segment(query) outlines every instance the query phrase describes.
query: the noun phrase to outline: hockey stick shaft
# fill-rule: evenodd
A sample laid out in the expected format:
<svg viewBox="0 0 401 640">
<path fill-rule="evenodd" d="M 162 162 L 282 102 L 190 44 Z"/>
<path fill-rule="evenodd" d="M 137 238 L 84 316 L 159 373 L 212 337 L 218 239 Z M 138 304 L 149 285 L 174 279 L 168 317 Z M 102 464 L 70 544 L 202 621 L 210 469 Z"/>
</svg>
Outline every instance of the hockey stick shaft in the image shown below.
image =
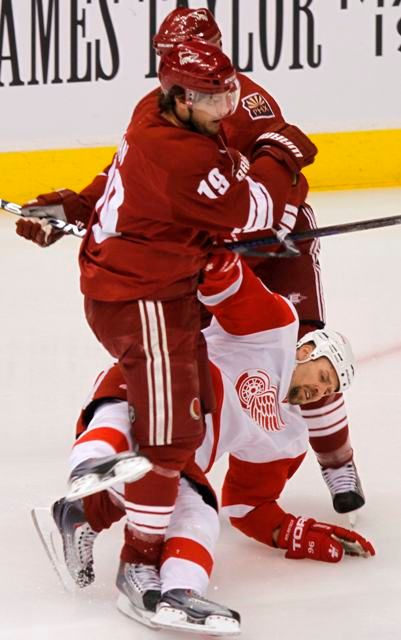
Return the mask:
<svg viewBox="0 0 401 640">
<path fill-rule="evenodd" d="M 293 242 L 300 242 L 322 237 L 342 234 L 359 231 L 379 228 L 401 224 L 401 214 L 395 216 L 366 220 L 361 221 L 328 226 L 297 233 L 291 233 L 285 236 Z M 259 255 L 251 251 L 261 246 L 279 245 L 280 241 L 273 235 L 268 237 L 249 241 L 227 243 L 226 247 L 242 254 L 249 255 Z M 261 256 L 265 254 L 260 253 Z"/>
<path fill-rule="evenodd" d="M 80 238 L 84 236 L 86 232 L 86 228 L 81 228 L 77 225 L 72 224 L 57 218 L 50 218 L 43 218 L 53 227 L 61 231 L 67 235 L 73 235 Z M 6 200 L 0 199 L 0 208 L 10 213 L 20 216 L 22 216 L 21 206 L 15 203 Z"/>
<path fill-rule="evenodd" d="M 297 233 L 291 233 L 285 238 L 292 243 L 306 241 L 312 239 L 342 234 L 359 231 L 379 228 L 401 224 L 401 215 L 397 215 L 383 218 L 379 218 L 317 228 Z M 267 237 L 249 241 L 235 242 L 227 243 L 224 247 L 245 255 L 260 255 L 268 258 L 268 254 L 262 253 L 253 252 L 252 250 L 264 246 L 272 246 L 281 244 L 279 240 L 274 236 Z M 47 218 L 46 220 L 55 228 L 67 235 L 72 235 L 81 238 L 85 235 L 86 229 L 64 221 L 57 218 Z M 21 216 L 21 206 L 15 203 L 0 198 L 0 208 L 10 213 Z M 272 257 L 294 257 L 295 254 L 287 251 L 285 254 L 269 254 Z"/>
</svg>

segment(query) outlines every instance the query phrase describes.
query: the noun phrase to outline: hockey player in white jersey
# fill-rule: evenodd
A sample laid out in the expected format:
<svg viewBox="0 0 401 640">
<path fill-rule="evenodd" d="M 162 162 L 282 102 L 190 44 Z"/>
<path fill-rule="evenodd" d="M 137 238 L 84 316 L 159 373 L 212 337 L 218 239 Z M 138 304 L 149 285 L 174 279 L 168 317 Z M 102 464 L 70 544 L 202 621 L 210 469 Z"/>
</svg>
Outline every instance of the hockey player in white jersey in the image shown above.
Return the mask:
<svg viewBox="0 0 401 640">
<path fill-rule="evenodd" d="M 118 605 L 121 611 L 151 626 L 223 635 L 239 632 L 239 614 L 205 598 L 219 529 L 215 497 L 205 475 L 224 453 L 229 453 L 229 465 L 222 490 L 222 507 L 235 527 L 264 544 L 285 550 L 285 558 L 306 558 L 328 562 L 339 562 L 345 554 L 368 557 L 375 554 L 372 544 L 354 531 L 286 513 L 277 502 L 287 481 L 295 473 L 305 456 L 309 432 L 299 407 L 350 386 L 354 375 L 354 361 L 348 341 L 336 331 L 320 330 L 308 334 L 297 344 L 298 321 L 295 309 L 288 300 L 268 290 L 238 257 L 227 251 L 211 257 L 198 296 L 214 315 L 211 325 L 205 330 L 217 407 L 216 413 L 207 416 L 206 436 L 193 461 L 186 469 L 181 480 L 178 499 L 173 513 L 161 512 L 153 506 L 152 495 L 147 495 L 147 509 L 125 501 L 123 487 L 116 484 L 119 479 L 127 481 L 123 461 L 136 462 L 130 435 L 135 408 L 128 408 L 124 380 L 117 364 L 100 375 L 78 422 L 77 439 L 70 456 L 71 482 L 69 495 L 53 505 L 53 516 L 64 541 L 64 553 L 70 574 L 79 586 L 86 586 L 94 580 L 92 548 L 98 533 L 126 515 L 126 536 L 132 528 L 143 533 L 166 531 L 161 567 L 130 562 L 128 545 L 123 546 L 117 580 L 120 595 Z M 138 463 L 142 473 L 146 473 L 146 462 L 141 458 Z"/>
</svg>

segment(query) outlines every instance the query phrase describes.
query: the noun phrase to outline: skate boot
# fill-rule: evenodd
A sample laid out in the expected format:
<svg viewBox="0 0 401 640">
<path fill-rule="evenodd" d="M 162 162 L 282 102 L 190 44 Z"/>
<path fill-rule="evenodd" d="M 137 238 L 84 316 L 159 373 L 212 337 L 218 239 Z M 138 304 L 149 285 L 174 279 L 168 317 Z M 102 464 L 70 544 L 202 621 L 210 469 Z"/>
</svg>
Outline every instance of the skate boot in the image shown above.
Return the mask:
<svg viewBox="0 0 401 640">
<path fill-rule="evenodd" d="M 360 480 L 356 468 L 355 464 L 353 460 L 338 468 L 322 468 L 322 474 L 331 494 L 335 511 L 339 513 L 348 513 L 360 508 L 365 504 L 365 499 Z"/>
<path fill-rule="evenodd" d="M 118 572 L 116 581 L 116 585 L 120 592 L 117 604 L 117 608 L 126 615 L 150 627 L 158 628 L 151 620 L 154 615 L 156 610 L 156 606 L 160 600 L 161 594 L 160 577 L 157 569 L 154 565 L 137 564 L 121 561 Z"/>
<path fill-rule="evenodd" d="M 172 589 L 164 593 L 157 608 L 157 612 L 152 619 L 153 623 L 162 628 L 167 628 L 202 634 L 221 636 L 240 634 L 240 616 L 237 612 L 199 596 L 195 591 L 182 589 Z"/>
<path fill-rule="evenodd" d="M 135 452 L 123 452 L 115 455 L 85 461 L 76 467 L 71 474 L 69 490 L 66 496 L 66 501 L 74 501 L 101 491 L 119 482 L 129 483 L 138 480 L 151 470 L 152 464 L 145 457 L 137 455 Z"/>
<path fill-rule="evenodd" d="M 82 502 L 78 500 L 74 502 L 68 502 L 63 498 L 53 504 L 52 511 L 52 516 L 62 537 L 64 558 L 69 572 L 76 585 L 82 588 L 87 586 L 94 582 L 95 576 L 93 568 L 93 548 L 94 542 L 98 534 L 91 527 L 87 521 L 85 516 Z"/>
</svg>

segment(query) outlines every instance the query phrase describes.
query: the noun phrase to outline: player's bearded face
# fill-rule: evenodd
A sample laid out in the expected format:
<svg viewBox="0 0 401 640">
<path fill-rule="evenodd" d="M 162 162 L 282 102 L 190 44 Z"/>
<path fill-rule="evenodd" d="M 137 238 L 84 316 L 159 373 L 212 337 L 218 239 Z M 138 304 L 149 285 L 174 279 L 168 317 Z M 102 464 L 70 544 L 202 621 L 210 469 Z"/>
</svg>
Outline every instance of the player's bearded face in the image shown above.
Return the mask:
<svg viewBox="0 0 401 640">
<path fill-rule="evenodd" d="M 339 383 L 337 375 L 333 366 L 327 358 L 323 357 L 317 359 L 298 363 L 295 368 L 292 377 L 287 397 L 289 404 L 302 405 L 317 401 L 326 396 L 333 394 L 338 389 Z"/>
<path fill-rule="evenodd" d="M 232 89 L 223 93 L 217 93 L 213 94 L 198 92 L 190 92 L 190 99 L 187 103 L 190 111 L 190 123 L 198 132 L 208 135 L 214 135 L 219 132 L 221 121 L 233 113 L 237 107 L 239 98 L 239 85 L 235 85 Z"/>
</svg>

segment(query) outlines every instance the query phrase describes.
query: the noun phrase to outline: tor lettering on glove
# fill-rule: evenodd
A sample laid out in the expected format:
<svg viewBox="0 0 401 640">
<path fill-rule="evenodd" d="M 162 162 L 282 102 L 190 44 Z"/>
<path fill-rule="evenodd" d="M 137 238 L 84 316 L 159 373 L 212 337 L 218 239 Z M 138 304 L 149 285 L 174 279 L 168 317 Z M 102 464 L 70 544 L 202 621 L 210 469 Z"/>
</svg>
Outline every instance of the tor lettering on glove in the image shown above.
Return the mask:
<svg viewBox="0 0 401 640">
<path fill-rule="evenodd" d="M 291 559 L 302 559 L 306 558 L 333 563 L 339 562 L 343 558 L 344 554 L 353 556 L 368 557 L 376 555 L 373 545 L 358 533 L 339 526 L 318 522 L 311 518 L 301 516 L 297 517 L 287 514 L 281 526 L 277 542 L 279 548 L 287 550 L 285 557 Z"/>
</svg>

